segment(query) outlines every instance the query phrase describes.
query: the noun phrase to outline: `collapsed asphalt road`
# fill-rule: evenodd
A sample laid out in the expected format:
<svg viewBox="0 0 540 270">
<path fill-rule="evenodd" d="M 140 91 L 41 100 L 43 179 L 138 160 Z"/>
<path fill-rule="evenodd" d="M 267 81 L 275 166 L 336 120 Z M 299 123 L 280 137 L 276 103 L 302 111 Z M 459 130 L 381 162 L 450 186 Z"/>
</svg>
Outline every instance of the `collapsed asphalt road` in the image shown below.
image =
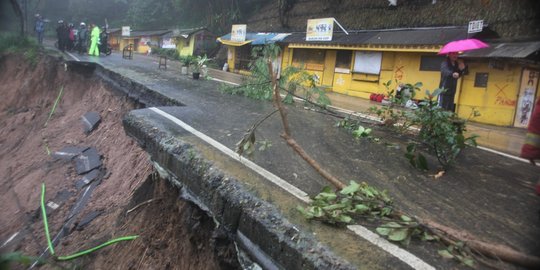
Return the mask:
<svg viewBox="0 0 540 270">
<path fill-rule="evenodd" d="M 167 140 L 190 146 L 183 149 L 188 152 L 174 154 L 185 155 L 190 151 L 196 157 L 210 162 L 210 167 L 236 179 L 251 193 L 278 208 L 280 214 L 295 225 L 300 231 L 311 233 L 334 253 L 358 268 L 378 269 L 437 268 L 456 268 L 455 262 L 442 260 L 437 254 L 437 246 L 411 244 L 407 249 L 415 256 L 403 255 L 402 251 L 391 254 L 367 240 L 368 236 L 359 236 L 346 229 L 333 228 L 316 223 L 307 223 L 293 208 L 303 203 L 304 194 L 315 195 L 328 184 L 287 147 L 279 135 L 281 128 L 279 119 L 275 116 L 266 121 L 258 130 L 257 137 L 272 141 L 272 147 L 249 158 L 256 164 L 299 190 L 292 193 L 290 187 L 281 187 L 269 181 L 252 168 L 247 168 L 222 152 L 197 132 L 189 132 L 189 127 L 209 137 L 230 150 L 256 120 L 273 110 L 271 103 L 253 100 L 221 93 L 217 82 L 193 79 L 179 74 L 178 69 L 159 70 L 155 61 L 150 58 L 135 56 L 133 60 L 122 59 L 120 55 L 114 54 L 108 57 L 94 58 L 79 57 L 84 61 L 96 62 L 103 67 L 101 77 L 106 78 L 115 77 L 115 82 L 124 80 L 126 89 L 135 82 L 147 88 L 132 96 L 136 98 L 149 96 L 165 98 L 148 98 L 147 106 L 158 106 L 175 102 L 159 103 L 165 100 L 173 100 L 186 106 L 150 108 L 133 111 L 126 117 L 126 127 L 131 136 L 156 140 L 157 145 Z M 462 154 L 455 167 L 442 178 L 436 180 L 411 168 L 403 157 L 403 150 L 367 141 L 357 141 L 344 131 L 335 127 L 336 118 L 306 110 L 301 107 L 288 107 L 293 135 L 310 155 L 314 156 L 325 168 L 340 179 L 364 181 L 381 189 L 387 189 L 399 207 L 417 216 L 428 217 L 450 226 L 468 231 L 483 240 L 510 245 L 529 254 L 538 254 L 540 250 L 540 229 L 537 216 L 540 200 L 532 192 L 532 186 L 538 173 L 535 167 L 476 149 L 468 149 Z M 159 164 L 173 172 L 172 164 Z M 160 153 L 150 153 L 159 163 Z M 160 136 L 146 136 L 153 131 Z"/>
</svg>

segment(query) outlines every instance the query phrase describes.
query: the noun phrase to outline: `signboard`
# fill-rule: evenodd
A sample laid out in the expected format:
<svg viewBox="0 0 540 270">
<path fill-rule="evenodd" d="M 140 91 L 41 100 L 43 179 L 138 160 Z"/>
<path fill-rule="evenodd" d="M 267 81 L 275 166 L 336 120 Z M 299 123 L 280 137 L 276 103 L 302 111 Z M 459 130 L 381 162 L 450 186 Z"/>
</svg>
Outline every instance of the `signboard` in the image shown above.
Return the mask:
<svg viewBox="0 0 540 270">
<path fill-rule="evenodd" d="M 242 42 L 244 42 L 246 38 L 246 33 L 247 25 L 243 24 L 241 25 L 232 25 L 231 37 L 231 41 Z"/>
<path fill-rule="evenodd" d="M 122 26 L 122 36 L 130 36 L 130 26 Z"/>
<path fill-rule="evenodd" d="M 468 33 L 475 33 L 482 32 L 483 26 L 483 20 L 478 20 L 474 21 L 470 21 L 468 27 Z"/>
<path fill-rule="evenodd" d="M 519 91 L 519 95 L 518 102 L 515 115 L 514 126 L 517 127 L 527 128 L 530 120 L 531 115 L 533 111 L 535 103 L 535 96 L 536 90 L 538 86 L 538 81 L 540 74 L 540 72 L 528 69 L 524 69 L 522 74 L 521 85 Z"/>
<path fill-rule="evenodd" d="M 332 39 L 334 22 L 334 18 L 323 18 L 319 19 L 309 19 L 307 22 L 306 41 L 331 41 Z"/>
</svg>

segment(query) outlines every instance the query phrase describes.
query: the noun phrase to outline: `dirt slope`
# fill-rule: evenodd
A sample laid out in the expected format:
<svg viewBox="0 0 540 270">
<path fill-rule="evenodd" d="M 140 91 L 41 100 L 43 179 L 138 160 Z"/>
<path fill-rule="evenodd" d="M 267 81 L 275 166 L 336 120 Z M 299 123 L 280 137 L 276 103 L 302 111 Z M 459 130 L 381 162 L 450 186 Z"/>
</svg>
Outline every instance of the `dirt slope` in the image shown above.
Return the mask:
<svg viewBox="0 0 540 270">
<path fill-rule="evenodd" d="M 30 256 L 39 256 L 47 246 L 39 209 L 40 187 L 42 182 L 46 184 L 46 201 L 53 201 L 60 206 L 48 212 L 49 226 L 53 238 L 58 233 L 77 199 L 82 196 L 84 189 L 78 190 L 73 184 L 82 177 L 77 174 L 73 162 L 56 160 L 47 154 L 47 148 L 54 152 L 66 146 L 80 146 L 95 147 L 102 156 L 102 162 L 106 170 L 105 178 L 94 190 L 87 204 L 75 218 L 75 222 L 70 226 L 68 235 L 62 238 L 55 250 L 58 255 L 67 255 L 99 244 L 112 238 L 127 235 L 140 235 L 138 239 L 105 248 L 89 256 L 61 265 L 67 267 L 80 266 L 85 269 L 232 269 L 237 268 L 233 246 L 216 235 L 211 242 L 207 241 L 214 227 L 213 221 L 197 208 L 179 199 L 176 189 L 169 188 L 166 182 L 156 177 L 150 177 L 152 168 L 147 156 L 124 132 L 121 122 L 123 115 L 136 106 L 124 97 L 108 89 L 89 72 L 73 72 L 57 59 L 43 57 L 36 66 L 28 65 L 22 57 L 10 55 L 0 57 L 0 162 L 0 244 L 2 253 L 17 251 Z M 88 111 L 97 111 L 103 119 L 99 127 L 88 135 L 83 134 L 81 116 Z M 63 93 L 57 107 L 48 124 L 44 127 L 59 92 L 63 86 Z M 100 214 L 84 227 L 76 226 L 90 213 Z M 156 199 L 126 214 L 127 210 L 152 198 Z M 45 269 L 56 268 L 50 259 Z M 227 255 L 220 261 L 217 253 Z M 23 267 L 14 263 L 13 268 L 18 269 Z M 7 240 L 18 232 L 15 238 Z"/>
</svg>

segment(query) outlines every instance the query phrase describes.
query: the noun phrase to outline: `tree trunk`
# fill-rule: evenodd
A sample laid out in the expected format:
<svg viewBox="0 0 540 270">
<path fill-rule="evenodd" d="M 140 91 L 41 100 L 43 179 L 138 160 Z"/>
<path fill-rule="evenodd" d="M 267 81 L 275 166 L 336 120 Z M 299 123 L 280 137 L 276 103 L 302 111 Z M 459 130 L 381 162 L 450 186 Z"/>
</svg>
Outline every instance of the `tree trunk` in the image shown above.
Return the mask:
<svg viewBox="0 0 540 270">
<path fill-rule="evenodd" d="M 25 21 L 22 10 L 21 4 L 16 0 L 10 0 L 10 2 L 12 5 L 15 15 L 19 18 L 20 24 L 20 35 L 23 36 L 24 36 L 25 22 Z"/>
<path fill-rule="evenodd" d="M 464 243 L 473 251 L 481 254 L 485 256 L 501 260 L 533 269 L 540 269 L 540 258 L 535 256 L 525 254 L 507 246 L 493 243 L 484 242 L 479 240 L 469 233 L 461 230 L 457 230 L 428 219 L 417 218 L 420 224 L 421 224 L 433 231 L 437 231 L 442 233 L 446 236 Z"/>
<path fill-rule="evenodd" d="M 281 100 L 281 96 L 278 87 L 276 75 L 273 70 L 272 61 L 270 58 L 267 62 L 268 64 L 268 69 L 271 76 L 272 85 L 274 102 L 280 113 L 281 118 L 284 131 L 281 137 L 285 139 L 288 145 L 297 153 L 322 176 L 339 190 L 347 186 L 344 184 L 335 177 L 321 167 L 319 163 L 306 153 L 304 149 L 291 137 L 287 114 Z"/>
</svg>

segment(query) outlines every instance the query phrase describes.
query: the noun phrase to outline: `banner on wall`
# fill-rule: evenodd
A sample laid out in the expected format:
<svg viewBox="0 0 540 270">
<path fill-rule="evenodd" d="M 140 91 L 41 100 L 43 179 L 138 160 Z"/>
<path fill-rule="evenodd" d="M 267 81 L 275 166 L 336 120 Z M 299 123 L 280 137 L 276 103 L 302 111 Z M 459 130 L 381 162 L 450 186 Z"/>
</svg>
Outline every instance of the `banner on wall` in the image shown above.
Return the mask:
<svg viewBox="0 0 540 270">
<path fill-rule="evenodd" d="M 244 42 L 246 38 L 246 34 L 247 26 L 246 24 L 241 24 L 236 25 L 232 25 L 231 37 L 231 41 L 240 42 Z"/>
<path fill-rule="evenodd" d="M 309 19 L 307 22 L 306 41 L 330 41 L 332 40 L 334 24 L 334 18 L 322 18 L 318 19 Z"/>
<path fill-rule="evenodd" d="M 140 42 L 139 40 L 139 45 L 144 46 L 148 44 L 151 41 L 150 37 L 141 37 Z"/>
<path fill-rule="evenodd" d="M 527 128 L 529 123 L 530 118 L 535 104 L 535 98 L 536 90 L 538 86 L 538 80 L 540 75 L 540 71 L 536 71 L 527 69 L 524 69 L 522 74 L 521 85 L 519 91 L 519 95 L 514 122 L 514 126 L 519 127 Z"/>
<path fill-rule="evenodd" d="M 172 49 L 175 49 L 176 47 L 175 40 L 172 38 L 165 38 L 163 39 L 162 48 Z"/>
</svg>

